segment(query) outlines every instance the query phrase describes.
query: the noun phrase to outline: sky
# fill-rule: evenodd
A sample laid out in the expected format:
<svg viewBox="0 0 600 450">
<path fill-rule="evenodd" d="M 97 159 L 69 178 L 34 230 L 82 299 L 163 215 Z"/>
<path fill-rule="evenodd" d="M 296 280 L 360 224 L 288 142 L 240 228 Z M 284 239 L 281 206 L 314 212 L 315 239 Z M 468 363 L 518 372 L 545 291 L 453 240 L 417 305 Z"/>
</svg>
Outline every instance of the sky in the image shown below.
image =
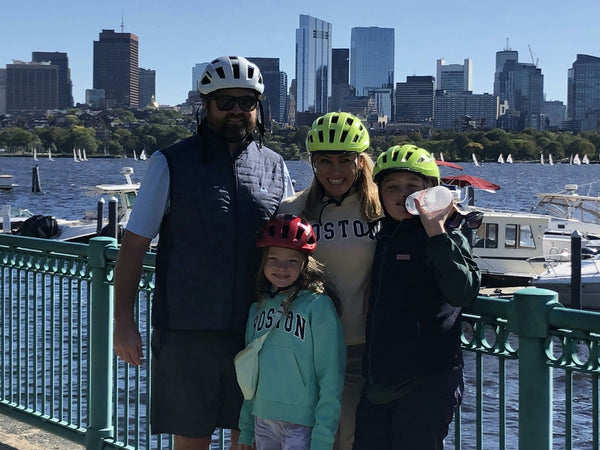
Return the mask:
<svg viewBox="0 0 600 450">
<path fill-rule="evenodd" d="M 280 70 L 287 72 L 289 83 L 295 76 L 295 30 L 299 27 L 299 14 L 306 14 L 332 23 L 332 48 L 349 48 L 352 27 L 374 27 L 395 28 L 395 82 L 406 82 L 406 75 L 436 75 L 436 61 L 443 58 L 447 64 L 462 64 L 465 58 L 472 59 L 472 87 L 474 94 L 492 93 L 496 52 L 508 48 L 519 52 L 519 62 L 537 61 L 544 77 L 544 92 L 547 100 L 567 101 L 567 71 L 580 53 L 600 57 L 600 0 L 505 0 L 500 2 L 453 0 L 367 2 L 352 0 L 252 0 L 207 1 L 203 0 L 101 0 L 24 0 L 20 1 L 0 0 L 0 68 L 16 60 L 31 61 L 32 51 L 63 52 L 68 53 L 75 104 L 85 102 L 85 90 L 93 87 L 93 44 L 103 29 L 122 30 L 137 35 L 139 39 L 139 67 L 156 70 L 156 97 L 160 104 L 174 105 L 184 102 L 191 87 L 192 66 L 224 55 L 280 58 Z"/>
</svg>

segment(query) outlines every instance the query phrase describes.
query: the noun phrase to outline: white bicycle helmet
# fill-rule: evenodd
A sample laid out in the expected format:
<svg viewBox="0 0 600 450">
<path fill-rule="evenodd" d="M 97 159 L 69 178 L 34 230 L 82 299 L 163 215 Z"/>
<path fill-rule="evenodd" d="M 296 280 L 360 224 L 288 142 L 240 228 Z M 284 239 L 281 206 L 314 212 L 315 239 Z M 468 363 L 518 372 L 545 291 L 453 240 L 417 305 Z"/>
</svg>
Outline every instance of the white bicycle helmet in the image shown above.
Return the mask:
<svg viewBox="0 0 600 450">
<path fill-rule="evenodd" d="M 264 91 L 264 85 L 262 76 L 258 67 L 243 57 L 239 56 L 222 56 L 210 62 L 206 68 L 198 82 L 197 88 L 199 93 L 203 95 L 207 95 L 220 89 L 237 88 L 246 88 L 255 90 L 261 95 Z"/>
</svg>

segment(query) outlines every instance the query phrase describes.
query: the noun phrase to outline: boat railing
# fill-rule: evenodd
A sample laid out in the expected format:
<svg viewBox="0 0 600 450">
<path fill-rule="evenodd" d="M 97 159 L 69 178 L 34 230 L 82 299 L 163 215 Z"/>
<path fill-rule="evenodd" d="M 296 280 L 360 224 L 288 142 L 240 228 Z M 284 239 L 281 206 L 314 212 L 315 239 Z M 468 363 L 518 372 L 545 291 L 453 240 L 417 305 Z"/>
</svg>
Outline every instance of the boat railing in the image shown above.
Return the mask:
<svg viewBox="0 0 600 450">
<path fill-rule="evenodd" d="M 148 253 L 145 258 L 142 278 L 139 285 L 136 315 L 142 336 L 146 360 L 142 366 L 129 366 L 117 359 L 112 349 L 113 275 L 119 248 L 114 238 L 94 237 L 89 244 L 78 244 L 0 234 L 0 325 L 3 336 L 0 342 L 0 413 L 29 416 L 40 427 L 69 437 L 89 449 L 110 448 L 173 448 L 169 436 L 150 434 L 148 423 L 151 388 L 147 370 L 150 350 L 150 302 L 154 287 L 155 254 Z M 581 448 L 583 442 L 594 448 L 599 448 L 600 313 L 567 309 L 558 302 L 556 292 L 528 287 L 518 291 L 509 299 L 480 296 L 464 313 L 462 343 L 465 353 L 465 396 L 446 441 L 448 448 L 515 448 L 516 443 L 508 438 L 517 436 L 520 449 Z M 219 436 L 221 449 L 226 444 L 222 431 Z"/>
</svg>

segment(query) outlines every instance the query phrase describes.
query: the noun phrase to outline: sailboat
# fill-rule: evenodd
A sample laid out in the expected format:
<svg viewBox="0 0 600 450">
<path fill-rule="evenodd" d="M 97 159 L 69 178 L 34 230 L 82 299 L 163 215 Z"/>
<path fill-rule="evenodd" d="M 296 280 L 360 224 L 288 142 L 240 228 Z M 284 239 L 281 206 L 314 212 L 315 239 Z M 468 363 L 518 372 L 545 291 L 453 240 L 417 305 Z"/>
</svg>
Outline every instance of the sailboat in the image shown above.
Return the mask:
<svg viewBox="0 0 600 450">
<path fill-rule="evenodd" d="M 480 167 L 480 165 L 477 160 L 475 153 L 472 153 L 472 157 L 474 165 L 478 167 L 479 165 Z"/>
<path fill-rule="evenodd" d="M 54 161 L 54 159 L 53 159 L 51 154 L 51 150 L 49 147 L 48 152 L 48 160 L 50 161 Z"/>
<path fill-rule="evenodd" d="M 84 147 L 83 152 L 83 159 L 81 160 L 86 161 L 87 161 L 86 151 Z"/>
<path fill-rule="evenodd" d="M 135 150 L 133 150 L 133 159 L 136 160 L 138 159 Z"/>
<path fill-rule="evenodd" d="M 540 155 L 540 162 L 543 166 L 545 164 L 544 160 L 544 156 L 542 152 Z"/>
<path fill-rule="evenodd" d="M 445 161 L 444 158 L 443 154 L 444 153 L 440 152 L 440 159 L 441 161 Z"/>
<path fill-rule="evenodd" d="M 498 158 L 497 162 L 501 164 L 505 163 L 505 161 L 502 153 L 501 153 Z"/>
<path fill-rule="evenodd" d="M 38 160 L 37 156 L 37 152 L 36 148 L 33 148 L 33 158 L 36 162 Z"/>
<path fill-rule="evenodd" d="M 78 158 L 76 149 L 74 147 L 73 149 L 73 156 L 74 162 L 79 162 L 79 158 Z"/>
<path fill-rule="evenodd" d="M 573 156 L 572 164 L 575 165 L 580 165 L 581 163 L 581 162 L 580 158 L 578 154 L 575 154 L 574 158 Z"/>
<path fill-rule="evenodd" d="M 506 159 L 506 162 L 512 164 L 513 162 L 512 156 L 513 155 L 509 154 Z"/>
<path fill-rule="evenodd" d="M 139 160 L 146 160 L 147 158 L 147 156 L 144 149 L 143 149 L 140 154 L 139 156 Z"/>
<path fill-rule="evenodd" d="M 79 148 L 78 147 L 77 152 L 78 160 L 80 161 L 84 161 L 83 157 L 82 156 L 81 149 Z"/>
<path fill-rule="evenodd" d="M 549 154 L 549 165 L 553 166 L 554 165 L 552 155 L 553 154 Z"/>
<path fill-rule="evenodd" d="M 590 162 L 588 157 L 587 154 L 584 154 L 582 159 L 581 162 L 583 164 L 589 164 Z"/>
</svg>

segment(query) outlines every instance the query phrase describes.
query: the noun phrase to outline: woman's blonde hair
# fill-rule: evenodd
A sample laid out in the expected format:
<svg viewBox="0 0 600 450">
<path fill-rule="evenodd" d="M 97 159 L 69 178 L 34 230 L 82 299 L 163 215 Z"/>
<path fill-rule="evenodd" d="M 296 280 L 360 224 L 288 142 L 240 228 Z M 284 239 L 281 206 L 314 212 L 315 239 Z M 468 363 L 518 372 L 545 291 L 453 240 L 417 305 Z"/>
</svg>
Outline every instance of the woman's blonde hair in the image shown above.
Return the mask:
<svg viewBox="0 0 600 450">
<path fill-rule="evenodd" d="M 382 216 L 382 210 L 379 198 L 377 185 L 373 182 L 372 177 L 374 163 L 370 157 L 366 152 L 357 153 L 357 158 L 362 158 L 362 169 L 359 169 L 358 176 L 353 186 L 359 196 L 361 207 L 361 212 L 365 219 L 370 222 Z M 311 221 L 318 220 L 320 216 L 323 205 L 323 197 L 326 191 L 315 175 L 309 189 L 305 205 L 301 215 Z M 319 153 L 312 153 L 310 156 L 311 167 L 315 167 L 313 158 Z"/>
<path fill-rule="evenodd" d="M 326 281 L 321 264 L 315 260 L 312 256 L 305 254 L 306 258 L 303 268 L 300 272 L 299 276 L 294 284 L 289 290 L 289 295 L 286 301 L 286 308 L 290 305 L 297 296 L 300 290 L 306 290 L 327 296 L 331 298 L 339 315 L 342 315 L 341 303 L 339 296 L 335 287 Z M 268 252 L 270 247 L 264 247 L 262 253 L 262 257 L 259 271 L 257 275 L 256 296 L 259 303 L 266 297 L 271 296 L 271 284 L 264 274 L 264 269 L 267 259 Z"/>
</svg>

